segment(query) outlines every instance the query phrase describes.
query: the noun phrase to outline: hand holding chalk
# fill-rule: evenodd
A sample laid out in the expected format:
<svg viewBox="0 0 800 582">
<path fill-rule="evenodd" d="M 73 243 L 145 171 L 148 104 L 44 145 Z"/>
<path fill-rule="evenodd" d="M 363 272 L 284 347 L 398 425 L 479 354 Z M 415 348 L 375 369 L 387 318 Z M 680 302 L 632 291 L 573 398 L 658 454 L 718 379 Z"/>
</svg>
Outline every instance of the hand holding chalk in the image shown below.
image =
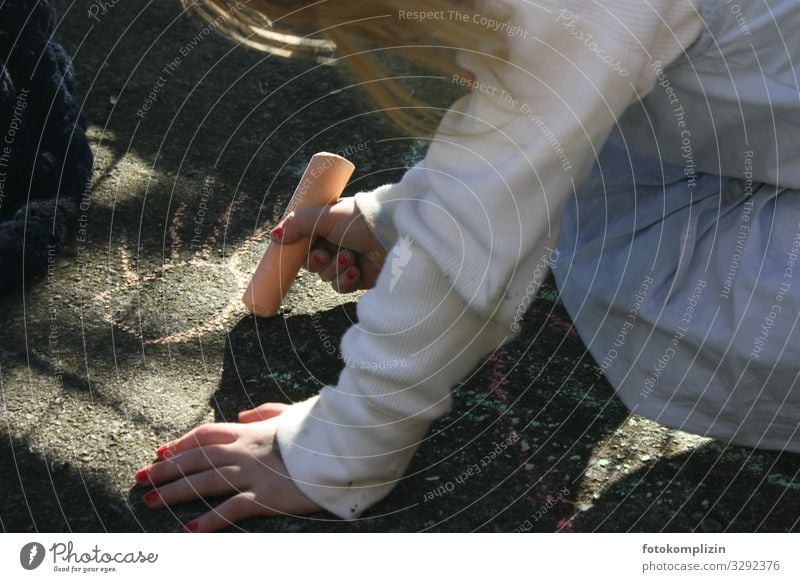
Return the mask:
<svg viewBox="0 0 800 582">
<path fill-rule="evenodd" d="M 306 237 L 293 243 L 283 244 L 270 243 L 241 299 L 250 311 L 261 317 L 269 317 L 276 314 L 283 300 L 305 261 L 312 243 L 312 238 Z M 333 204 L 337 201 L 355 169 L 354 165 L 345 158 L 331 153 L 322 152 L 314 155 L 307 167 L 284 213 L 284 217 L 292 211 L 303 208 Z"/>
</svg>

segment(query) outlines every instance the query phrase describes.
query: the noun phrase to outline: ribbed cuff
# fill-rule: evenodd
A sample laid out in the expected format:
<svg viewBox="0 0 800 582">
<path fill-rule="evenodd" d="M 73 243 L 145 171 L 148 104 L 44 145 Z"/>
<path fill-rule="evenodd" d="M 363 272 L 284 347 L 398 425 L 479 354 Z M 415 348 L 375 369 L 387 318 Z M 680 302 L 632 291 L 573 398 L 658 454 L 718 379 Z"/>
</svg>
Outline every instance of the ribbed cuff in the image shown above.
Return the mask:
<svg viewBox="0 0 800 582">
<path fill-rule="evenodd" d="M 388 251 L 397 243 L 398 235 L 393 223 L 394 203 L 399 199 L 398 184 L 388 184 L 371 191 L 357 192 L 354 197 L 355 202 L 365 220 L 375 236 L 385 249 Z"/>
</svg>

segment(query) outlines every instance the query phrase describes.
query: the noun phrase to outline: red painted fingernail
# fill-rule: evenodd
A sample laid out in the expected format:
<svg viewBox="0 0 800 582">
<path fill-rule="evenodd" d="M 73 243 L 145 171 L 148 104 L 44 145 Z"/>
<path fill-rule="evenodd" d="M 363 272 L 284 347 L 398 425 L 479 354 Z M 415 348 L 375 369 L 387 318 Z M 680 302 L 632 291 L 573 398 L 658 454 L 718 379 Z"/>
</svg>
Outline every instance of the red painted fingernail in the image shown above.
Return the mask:
<svg viewBox="0 0 800 582">
<path fill-rule="evenodd" d="M 149 481 L 148 474 L 148 470 L 146 469 L 141 469 L 136 473 L 135 477 L 136 481 L 140 482 L 145 483 Z"/>
<path fill-rule="evenodd" d="M 345 254 L 339 254 L 338 261 L 338 265 L 343 266 L 349 262 L 349 257 Z"/>
<path fill-rule="evenodd" d="M 271 237 L 279 239 L 283 236 L 284 232 L 284 228 L 280 226 L 274 228 L 271 232 Z"/>
<path fill-rule="evenodd" d="M 172 457 L 174 453 L 173 448 L 168 445 L 163 445 L 156 450 L 156 456 L 160 459 Z"/>
<path fill-rule="evenodd" d="M 199 528 L 199 524 L 197 521 L 194 521 L 190 522 L 184 526 L 185 530 L 190 533 L 192 532 L 196 532 Z"/>
<path fill-rule="evenodd" d="M 346 275 L 347 279 L 352 281 L 353 280 L 357 277 L 357 273 L 355 269 L 351 268 L 346 271 Z"/>
<path fill-rule="evenodd" d="M 323 258 L 320 254 L 316 253 L 312 255 L 314 263 L 320 265 L 324 263 L 324 259 Z"/>
<path fill-rule="evenodd" d="M 146 493 L 143 497 L 146 502 L 150 502 L 151 503 L 159 499 L 160 496 L 158 491 L 154 489 Z"/>
</svg>

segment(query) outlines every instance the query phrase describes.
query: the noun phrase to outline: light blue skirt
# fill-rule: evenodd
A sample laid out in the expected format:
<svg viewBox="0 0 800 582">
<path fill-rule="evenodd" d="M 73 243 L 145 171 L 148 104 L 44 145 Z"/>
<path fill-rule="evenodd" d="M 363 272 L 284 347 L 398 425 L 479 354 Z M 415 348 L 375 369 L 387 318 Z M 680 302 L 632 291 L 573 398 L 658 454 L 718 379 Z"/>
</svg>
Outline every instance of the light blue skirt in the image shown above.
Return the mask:
<svg viewBox="0 0 800 582">
<path fill-rule="evenodd" d="M 766 449 L 800 451 L 800 331 L 800 191 L 707 174 L 687 175 L 683 166 L 669 165 L 627 142 L 618 131 L 609 138 L 593 171 L 565 212 L 554 273 L 564 304 L 600 369 L 629 409 L 671 427 L 738 444 Z"/>
</svg>

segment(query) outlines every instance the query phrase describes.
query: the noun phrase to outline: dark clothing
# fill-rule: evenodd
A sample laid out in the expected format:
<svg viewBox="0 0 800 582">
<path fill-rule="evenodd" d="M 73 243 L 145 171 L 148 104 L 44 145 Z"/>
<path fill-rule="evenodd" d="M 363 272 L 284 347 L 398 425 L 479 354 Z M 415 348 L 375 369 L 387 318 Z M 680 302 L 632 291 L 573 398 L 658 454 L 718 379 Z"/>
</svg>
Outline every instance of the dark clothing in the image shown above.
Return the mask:
<svg viewBox="0 0 800 582">
<path fill-rule="evenodd" d="M 87 193 L 93 165 L 93 157 L 86 134 L 86 124 L 80 113 L 80 106 L 73 97 L 74 81 L 69 58 L 62 47 L 52 39 L 55 17 L 51 6 L 44 0 L 7 0 L 0 3 L 0 291 L 20 288 L 23 282 L 46 271 L 49 251 L 61 249 L 69 221 L 75 217 L 83 194 Z"/>
</svg>

